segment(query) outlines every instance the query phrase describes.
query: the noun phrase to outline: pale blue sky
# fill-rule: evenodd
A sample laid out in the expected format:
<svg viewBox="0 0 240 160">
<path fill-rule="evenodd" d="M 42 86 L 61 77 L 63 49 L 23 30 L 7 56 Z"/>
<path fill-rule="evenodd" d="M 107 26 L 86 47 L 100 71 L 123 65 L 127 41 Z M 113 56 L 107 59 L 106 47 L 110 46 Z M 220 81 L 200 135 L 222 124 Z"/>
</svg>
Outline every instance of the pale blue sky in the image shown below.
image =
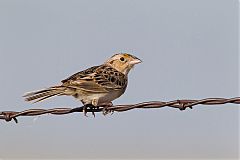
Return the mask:
<svg viewBox="0 0 240 160">
<path fill-rule="evenodd" d="M 57 84 L 63 79 L 78 71 L 82 70 L 94 65 L 103 63 L 108 57 L 117 52 L 129 52 L 144 60 L 129 74 L 129 85 L 125 94 L 113 103 L 118 104 L 127 104 L 155 100 L 168 101 L 178 99 L 198 99 L 210 97 L 235 97 L 239 95 L 238 88 L 239 77 L 238 64 L 238 0 L 232 0 L 137 0 L 106 0 L 96 1 L 70 0 L 66 1 L 54 0 L 0 0 L 0 82 L 1 92 L 0 110 L 15 110 L 19 111 L 32 108 L 75 107 L 82 104 L 70 97 L 59 97 L 37 104 L 26 103 L 21 96 L 26 92 Z M 227 159 L 237 158 L 239 149 L 238 145 L 239 135 L 238 117 L 239 106 L 230 104 L 215 106 L 197 106 L 192 110 L 181 111 L 171 108 L 167 108 L 147 110 L 136 110 L 105 116 L 97 113 L 96 118 L 83 116 L 83 114 L 74 114 L 63 116 L 44 115 L 37 118 L 31 117 L 19 118 L 20 124 L 0 122 L 0 159 L 15 158 L 139 158 L 176 158 L 223 158 Z"/>
</svg>

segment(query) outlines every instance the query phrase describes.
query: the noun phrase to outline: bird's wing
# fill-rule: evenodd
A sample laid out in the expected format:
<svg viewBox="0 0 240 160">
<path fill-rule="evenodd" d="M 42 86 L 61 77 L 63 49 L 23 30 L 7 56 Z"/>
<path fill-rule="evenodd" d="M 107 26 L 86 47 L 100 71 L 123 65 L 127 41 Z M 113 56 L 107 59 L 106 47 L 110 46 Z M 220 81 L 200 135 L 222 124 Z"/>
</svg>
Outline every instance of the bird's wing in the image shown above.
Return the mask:
<svg viewBox="0 0 240 160">
<path fill-rule="evenodd" d="M 101 65 L 99 66 L 95 66 L 85 70 L 77 73 L 62 81 L 63 85 L 66 86 L 74 88 L 78 88 L 87 91 L 91 92 L 104 93 L 108 92 L 112 90 L 119 90 L 124 88 L 127 84 L 127 78 L 125 75 L 113 68 L 105 65 Z"/>
</svg>

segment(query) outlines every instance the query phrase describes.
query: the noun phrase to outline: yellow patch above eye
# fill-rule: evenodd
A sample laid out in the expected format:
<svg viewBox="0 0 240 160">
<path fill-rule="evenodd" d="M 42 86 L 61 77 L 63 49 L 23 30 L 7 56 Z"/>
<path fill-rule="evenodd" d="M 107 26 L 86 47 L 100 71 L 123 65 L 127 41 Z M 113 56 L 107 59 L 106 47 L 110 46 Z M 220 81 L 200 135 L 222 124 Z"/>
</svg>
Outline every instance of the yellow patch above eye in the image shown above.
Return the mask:
<svg viewBox="0 0 240 160">
<path fill-rule="evenodd" d="M 127 57 L 130 57 L 130 54 L 126 53 L 122 54 Z"/>
</svg>

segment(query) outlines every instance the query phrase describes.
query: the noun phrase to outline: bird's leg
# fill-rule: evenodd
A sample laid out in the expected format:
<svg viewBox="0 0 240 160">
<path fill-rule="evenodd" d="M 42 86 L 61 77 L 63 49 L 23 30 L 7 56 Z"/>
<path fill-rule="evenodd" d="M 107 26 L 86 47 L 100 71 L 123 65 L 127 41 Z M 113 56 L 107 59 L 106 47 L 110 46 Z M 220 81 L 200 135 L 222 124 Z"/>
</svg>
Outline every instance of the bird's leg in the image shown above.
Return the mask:
<svg viewBox="0 0 240 160">
<path fill-rule="evenodd" d="M 86 104 L 83 106 L 83 110 L 84 116 L 88 117 L 87 114 L 87 109 L 90 109 L 94 117 L 95 117 L 94 109 L 96 108 L 94 105 L 90 104 Z"/>
<path fill-rule="evenodd" d="M 95 119 L 95 112 L 93 110 L 95 109 L 95 105 L 94 107 L 92 106 L 91 110 L 92 108 L 92 114 L 94 117 Z"/>
<path fill-rule="evenodd" d="M 93 99 L 92 102 L 92 104 L 90 108 L 92 109 L 92 114 L 95 118 L 95 114 L 94 109 L 100 108 L 98 106 L 98 99 Z"/>
<path fill-rule="evenodd" d="M 88 117 L 87 114 L 87 109 L 89 104 L 85 104 L 83 107 L 83 110 L 84 116 Z"/>
<path fill-rule="evenodd" d="M 93 110 L 95 108 L 94 104 L 95 105 L 97 101 L 96 100 L 92 100 L 92 102 L 90 103 L 82 100 L 80 101 L 84 104 L 83 109 L 84 116 L 88 117 L 87 114 L 87 110 L 90 109 L 94 117 L 95 117 L 95 114 Z"/>
</svg>

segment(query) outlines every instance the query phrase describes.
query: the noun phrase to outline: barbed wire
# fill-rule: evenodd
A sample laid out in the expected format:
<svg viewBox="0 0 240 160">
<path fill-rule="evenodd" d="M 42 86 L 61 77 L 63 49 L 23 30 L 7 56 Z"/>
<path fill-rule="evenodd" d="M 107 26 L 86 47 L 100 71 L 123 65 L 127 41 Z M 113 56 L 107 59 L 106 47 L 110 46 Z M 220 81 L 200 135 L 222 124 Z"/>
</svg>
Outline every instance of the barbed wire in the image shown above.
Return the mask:
<svg viewBox="0 0 240 160">
<path fill-rule="evenodd" d="M 157 108 L 168 107 L 177 108 L 181 110 L 185 110 L 187 108 L 191 108 L 192 110 L 192 107 L 200 104 L 203 105 L 217 105 L 229 103 L 236 104 L 240 104 L 240 97 L 235 97 L 237 98 L 209 98 L 198 100 L 176 100 L 167 102 L 159 101 L 153 101 L 127 105 L 102 105 L 97 107 L 91 106 L 87 106 L 89 107 L 84 106 L 73 108 L 63 108 L 41 109 L 30 109 L 19 112 L 15 111 L 4 111 L 0 112 L 0 119 L 4 120 L 7 122 L 14 120 L 17 124 L 18 122 L 17 117 L 24 116 L 34 116 L 46 114 L 61 115 L 68 114 L 76 112 L 84 112 L 84 107 L 86 112 L 91 112 L 95 117 L 95 112 L 101 112 L 105 115 L 109 113 L 113 113 L 114 111 L 118 112 L 122 112 L 134 109 L 140 108 L 144 109 Z"/>
</svg>

